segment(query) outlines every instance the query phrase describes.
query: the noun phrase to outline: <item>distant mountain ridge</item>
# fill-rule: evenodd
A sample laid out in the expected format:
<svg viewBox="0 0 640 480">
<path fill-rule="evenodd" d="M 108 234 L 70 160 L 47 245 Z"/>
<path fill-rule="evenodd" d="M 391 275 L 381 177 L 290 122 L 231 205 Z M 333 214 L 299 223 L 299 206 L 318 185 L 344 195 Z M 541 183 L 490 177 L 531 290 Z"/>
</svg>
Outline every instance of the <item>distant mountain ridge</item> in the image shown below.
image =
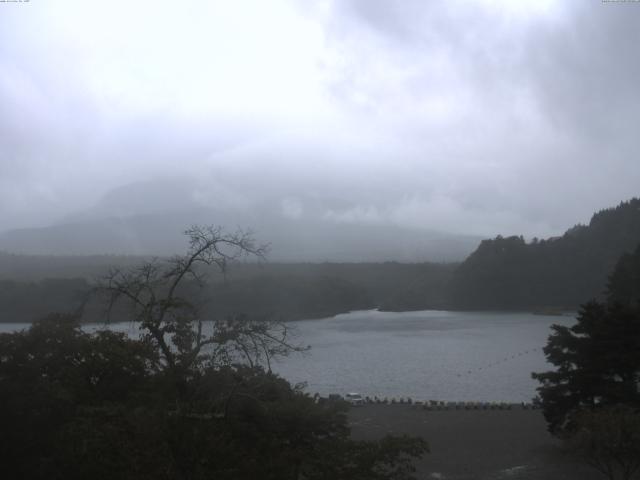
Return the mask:
<svg viewBox="0 0 640 480">
<path fill-rule="evenodd" d="M 477 237 L 372 225 L 321 225 L 310 222 L 284 219 L 270 224 L 264 221 L 246 222 L 239 225 L 249 225 L 254 232 L 257 241 L 270 244 L 269 260 L 277 261 L 300 262 L 356 262 L 399 261 L 408 262 L 437 261 L 442 262 L 459 261 L 467 256 L 480 241 Z M 39 228 L 13 230 L 0 235 L 0 250 L 16 254 L 57 255 L 170 255 L 185 251 L 186 243 L 182 232 L 194 223 L 222 225 L 230 231 L 237 229 L 238 223 L 216 221 L 221 215 L 190 211 L 169 213 L 164 215 L 152 214 L 84 221 Z"/>
<path fill-rule="evenodd" d="M 269 260 L 276 262 L 382 262 L 387 261 L 410 262 L 459 262 L 470 254 L 482 238 L 477 236 L 453 234 L 428 229 L 332 219 L 328 212 L 347 211 L 355 205 L 331 192 L 320 193 L 297 190 L 260 190 L 249 184 L 235 183 L 208 177 L 200 179 L 188 177 L 154 178 L 122 185 L 109 191 L 95 204 L 67 215 L 51 226 L 11 230 L 0 234 L 0 251 L 19 254 L 45 255 L 171 255 L 184 252 L 188 245 L 182 231 L 195 224 L 222 226 L 227 232 L 240 228 L 253 230 L 257 242 L 270 244 Z"/>
<path fill-rule="evenodd" d="M 446 263 L 278 263 L 271 258 L 267 264 L 243 263 L 233 266 L 229 284 L 213 276 L 209 316 L 241 312 L 253 315 L 270 314 L 289 319 L 314 318 L 351 310 L 377 307 L 388 310 L 437 309 L 475 309 L 554 311 L 560 309 L 574 309 L 591 298 L 603 296 L 608 277 L 622 255 L 636 251 L 640 243 L 640 199 L 634 199 L 594 214 L 588 225 L 578 225 L 567 230 L 564 236 L 526 242 L 522 236 L 499 237 L 481 242 L 462 264 Z M 127 267 L 138 264 L 149 257 L 121 256 L 24 256 L 0 252 L 0 321 L 30 320 L 55 309 L 77 306 L 81 292 L 88 290 L 90 281 L 104 273 L 111 266 Z M 79 248 L 83 245 L 113 247 L 113 238 L 120 239 L 123 246 L 137 245 L 149 253 L 150 246 L 166 249 L 167 241 L 184 242 L 176 226 L 184 217 L 178 213 L 155 216 L 143 215 L 126 219 L 110 219 L 56 226 L 58 238 L 46 229 L 35 229 L 13 239 L 24 248 L 63 247 Z M 346 256 L 362 245 L 362 229 L 340 229 L 339 233 L 329 231 L 287 229 L 286 220 L 277 226 L 281 231 L 270 230 L 286 248 L 305 250 L 303 238 L 314 238 L 318 243 L 352 239 L 339 245 Z M 388 240 L 388 251 L 398 253 L 398 230 L 372 228 L 368 233 L 378 242 L 366 244 L 370 255 L 373 245 L 382 246 Z M 640 284 L 636 277 L 630 284 L 626 277 L 611 280 L 637 288 Z M 131 232 L 139 235 L 157 237 L 131 244 Z M 201 212 L 204 218 L 212 212 L 206 209 Z M 176 243 L 177 252 L 185 248 Z"/>
<path fill-rule="evenodd" d="M 640 243 L 640 198 L 634 198 L 615 207 L 602 210 L 593 215 L 588 225 L 577 225 L 567 231 L 563 236 L 544 240 L 535 239 L 528 243 L 521 237 L 501 237 L 482 241 L 478 247 L 455 271 L 450 286 L 451 303 L 455 308 L 472 309 L 515 309 L 574 308 L 592 298 L 600 298 L 604 293 L 607 280 L 620 256 L 635 250 Z"/>
</svg>

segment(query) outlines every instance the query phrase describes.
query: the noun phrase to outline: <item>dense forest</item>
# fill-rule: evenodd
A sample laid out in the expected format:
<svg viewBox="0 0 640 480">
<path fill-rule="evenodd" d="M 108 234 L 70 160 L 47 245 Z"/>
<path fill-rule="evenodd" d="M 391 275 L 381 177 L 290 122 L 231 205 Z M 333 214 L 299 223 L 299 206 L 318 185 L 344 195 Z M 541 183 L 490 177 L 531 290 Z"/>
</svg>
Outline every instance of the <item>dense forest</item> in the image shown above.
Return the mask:
<svg viewBox="0 0 640 480">
<path fill-rule="evenodd" d="M 621 255 L 632 252 L 640 242 L 640 199 L 634 198 L 615 207 L 595 213 L 588 225 L 578 225 L 568 230 L 563 236 L 544 240 L 534 239 L 527 243 L 523 237 L 503 237 L 482 241 L 478 248 L 455 271 L 450 286 L 451 302 L 454 307 L 466 309 L 574 309 L 586 299 L 601 298 L 605 290 L 607 279 Z"/>
<path fill-rule="evenodd" d="M 225 275 L 211 269 L 204 297 L 199 298 L 201 311 L 210 319 L 242 312 L 251 317 L 265 317 L 286 320 L 323 317 L 353 310 L 377 308 L 385 310 L 459 309 L 534 310 L 540 311 L 573 310 L 586 299 L 603 297 L 608 277 L 620 256 L 633 251 L 640 242 L 640 199 L 634 199 L 594 214 L 588 225 L 576 225 L 560 237 L 527 242 L 522 236 L 502 237 L 482 241 L 476 250 L 461 264 L 423 263 L 296 263 L 240 262 L 231 266 Z M 74 312 L 82 305 L 95 282 L 111 268 L 124 268 L 149 259 L 144 257 L 110 256 L 68 257 L 15 255 L 0 252 L 0 322 L 32 321 L 52 311 Z M 89 303 L 85 309 L 83 321 L 104 321 L 104 311 Z"/>
<path fill-rule="evenodd" d="M 225 276 L 215 271 L 209 272 L 210 281 L 203 295 L 198 292 L 201 311 L 210 319 L 240 313 L 253 317 L 266 317 L 287 320 L 306 318 L 318 318 L 352 310 L 378 308 L 391 310 L 441 308 L 446 308 L 446 287 L 456 265 L 431 263 L 407 264 L 390 262 L 378 264 L 304 264 L 240 263 L 233 265 Z M 30 322 L 52 311 L 75 312 L 87 298 L 94 282 L 112 266 L 126 267 L 134 263 L 135 257 L 89 257 L 84 269 L 80 261 L 81 257 L 69 257 L 69 266 L 56 257 L 4 256 L 11 261 L 6 263 L 0 278 L 0 322 Z M 88 302 L 84 312 L 83 321 L 101 321 L 105 319 L 105 313 L 99 302 Z M 10 279 L 10 272 L 20 270 L 21 262 L 24 266 L 20 280 Z M 184 288 L 196 291 L 196 286 L 187 283 Z M 37 258 L 42 258 L 43 262 L 38 265 Z M 49 261 L 50 268 L 42 268 Z"/>
</svg>

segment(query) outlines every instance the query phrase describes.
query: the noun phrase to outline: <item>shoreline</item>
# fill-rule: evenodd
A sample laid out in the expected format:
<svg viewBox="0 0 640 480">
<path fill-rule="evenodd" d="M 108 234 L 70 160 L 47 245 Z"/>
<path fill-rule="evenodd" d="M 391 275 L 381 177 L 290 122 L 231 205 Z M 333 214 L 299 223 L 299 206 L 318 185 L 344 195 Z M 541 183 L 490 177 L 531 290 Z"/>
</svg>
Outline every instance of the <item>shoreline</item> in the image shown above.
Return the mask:
<svg viewBox="0 0 640 480">
<path fill-rule="evenodd" d="M 539 307 L 535 308 L 511 309 L 472 309 L 456 308 L 450 305 L 446 308 L 442 306 L 427 308 L 399 310 L 395 309 L 387 309 L 382 306 L 361 309 L 343 310 L 333 310 L 322 312 L 314 312 L 304 316 L 283 319 L 282 322 L 287 323 L 330 319 L 340 315 L 347 315 L 357 313 L 375 312 L 400 314 L 405 313 L 432 312 L 471 313 L 475 312 L 486 314 L 529 314 L 537 316 L 575 317 L 578 313 L 575 309 Z M 0 324 L 30 325 L 39 319 L 17 321 L 0 319 Z M 85 322 L 81 322 L 82 325 L 99 325 L 111 323 L 114 324 L 135 322 L 131 320 L 126 320 L 111 322 L 106 322 L 91 320 Z"/>
</svg>

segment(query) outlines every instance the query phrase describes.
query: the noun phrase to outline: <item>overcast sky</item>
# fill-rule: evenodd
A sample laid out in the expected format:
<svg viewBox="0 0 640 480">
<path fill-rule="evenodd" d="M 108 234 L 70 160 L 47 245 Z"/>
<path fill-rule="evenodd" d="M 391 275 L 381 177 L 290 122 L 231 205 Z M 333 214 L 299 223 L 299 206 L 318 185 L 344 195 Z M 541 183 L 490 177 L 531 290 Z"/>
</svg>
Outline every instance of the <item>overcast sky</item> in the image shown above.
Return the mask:
<svg viewBox="0 0 640 480">
<path fill-rule="evenodd" d="M 518 0 L 436 1 L 414 0 L 99 1 L 33 0 L 27 3 L 0 3 L 0 230 L 48 224 L 90 208 L 116 187 L 139 181 L 180 179 L 190 185 L 190 201 L 247 209 L 267 199 L 277 199 L 281 215 L 299 219 L 312 214 L 326 222 L 387 224 L 490 236 L 498 234 L 556 235 L 577 222 L 587 222 L 593 211 L 640 194 L 640 2 Z"/>
</svg>

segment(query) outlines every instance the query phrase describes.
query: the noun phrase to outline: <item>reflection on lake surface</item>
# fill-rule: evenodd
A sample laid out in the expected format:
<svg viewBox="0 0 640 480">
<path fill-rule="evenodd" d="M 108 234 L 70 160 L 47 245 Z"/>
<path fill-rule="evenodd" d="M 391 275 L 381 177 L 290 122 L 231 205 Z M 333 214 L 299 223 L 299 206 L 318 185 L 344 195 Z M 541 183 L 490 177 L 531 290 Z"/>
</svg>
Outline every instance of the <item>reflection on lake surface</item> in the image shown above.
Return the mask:
<svg viewBox="0 0 640 480">
<path fill-rule="evenodd" d="M 458 401 L 530 401 L 538 384 L 529 377 L 531 372 L 549 369 L 542 351 L 553 323 L 569 325 L 575 321 L 572 317 L 542 316 L 525 313 L 423 311 L 397 313 L 372 311 L 359 311 L 324 319 L 292 322 L 297 343 L 311 346 L 310 351 L 280 360 L 273 365 L 274 370 L 292 382 L 308 382 L 308 392 L 326 394 L 356 391 L 369 396 Z M 137 327 L 129 323 L 111 325 L 114 330 L 124 331 L 135 337 L 138 332 Z M 29 326 L 25 324 L 0 324 L 0 331 L 15 331 Z M 86 330 L 94 330 L 103 326 L 89 325 Z"/>
</svg>

